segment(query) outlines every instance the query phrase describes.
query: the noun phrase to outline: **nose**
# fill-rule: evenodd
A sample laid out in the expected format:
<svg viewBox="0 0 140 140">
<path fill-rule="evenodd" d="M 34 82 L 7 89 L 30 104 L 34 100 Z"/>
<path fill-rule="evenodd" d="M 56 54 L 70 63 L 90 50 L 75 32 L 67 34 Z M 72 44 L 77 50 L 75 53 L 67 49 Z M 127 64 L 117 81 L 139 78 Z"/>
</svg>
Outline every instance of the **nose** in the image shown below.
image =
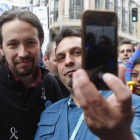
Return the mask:
<svg viewBox="0 0 140 140">
<path fill-rule="evenodd" d="M 66 67 L 71 66 L 73 66 L 75 64 L 73 56 L 69 54 L 67 54 L 65 60 L 65 65 Z"/>
<path fill-rule="evenodd" d="M 127 55 L 127 51 L 125 51 L 124 53 L 125 57 Z"/>
<path fill-rule="evenodd" d="M 23 45 L 20 45 L 18 49 L 18 56 L 23 58 L 27 56 L 28 54 L 27 48 Z"/>
</svg>

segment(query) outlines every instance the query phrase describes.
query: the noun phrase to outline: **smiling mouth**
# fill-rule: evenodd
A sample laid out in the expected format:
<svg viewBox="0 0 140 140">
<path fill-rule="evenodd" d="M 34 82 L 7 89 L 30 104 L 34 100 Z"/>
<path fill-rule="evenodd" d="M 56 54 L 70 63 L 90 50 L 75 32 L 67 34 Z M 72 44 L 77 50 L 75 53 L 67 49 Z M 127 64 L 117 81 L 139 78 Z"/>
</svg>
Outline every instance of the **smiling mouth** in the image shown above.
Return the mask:
<svg viewBox="0 0 140 140">
<path fill-rule="evenodd" d="M 21 67 L 25 67 L 31 65 L 31 61 L 24 61 L 22 62 L 17 62 L 16 65 Z"/>
<path fill-rule="evenodd" d="M 140 89 L 140 85 L 137 85 L 137 89 Z"/>
<path fill-rule="evenodd" d="M 123 60 L 128 60 L 130 58 L 123 58 Z"/>
<path fill-rule="evenodd" d="M 27 61 L 22 61 L 16 62 L 16 64 L 27 63 L 31 62 L 31 60 L 25 60 Z"/>
</svg>

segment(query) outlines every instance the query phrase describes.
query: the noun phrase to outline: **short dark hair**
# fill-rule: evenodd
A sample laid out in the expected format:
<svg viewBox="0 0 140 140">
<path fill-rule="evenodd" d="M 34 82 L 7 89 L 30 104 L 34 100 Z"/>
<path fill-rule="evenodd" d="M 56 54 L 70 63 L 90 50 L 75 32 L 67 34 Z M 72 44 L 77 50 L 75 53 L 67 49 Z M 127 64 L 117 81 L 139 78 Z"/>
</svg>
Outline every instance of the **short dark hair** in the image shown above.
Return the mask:
<svg viewBox="0 0 140 140">
<path fill-rule="evenodd" d="M 16 8 L 12 8 L 11 10 L 7 11 L 4 12 L 0 17 L 0 45 L 2 45 L 2 25 L 7 22 L 10 21 L 17 19 L 25 21 L 29 23 L 33 26 L 38 30 L 38 37 L 40 41 L 41 44 L 41 42 L 44 38 L 44 32 L 41 24 L 39 20 L 36 15 L 31 12 L 30 11 L 26 9 Z"/>
<path fill-rule="evenodd" d="M 69 37 L 73 36 L 77 37 L 81 37 L 81 35 L 80 31 L 72 30 L 68 28 L 62 28 L 61 32 L 58 34 L 57 34 L 55 39 L 56 45 L 55 51 L 56 51 L 59 44 L 65 37 Z"/>
<path fill-rule="evenodd" d="M 50 54 L 51 56 L 53 46 L 55 42 L 56 41 L 52 41 L 48 43 L 46 49 L 45 53 L 48 59 L 50 59 Z"/>
<path fill-rule="evenodd" d="M 122 42 L 120 46 L 126 44 L 130 44 L 132 46 L 133 50 L 134 53 L 135 51 L 135 49 L 130 40 L 126 40 L 122 41 Z"/>
<path fill-rule="evenodd" d="M 138 57 L 135 61 L 133 65 L 133 69 L 136 64 L 140 64 L 140 57 Z"/>
</svg>

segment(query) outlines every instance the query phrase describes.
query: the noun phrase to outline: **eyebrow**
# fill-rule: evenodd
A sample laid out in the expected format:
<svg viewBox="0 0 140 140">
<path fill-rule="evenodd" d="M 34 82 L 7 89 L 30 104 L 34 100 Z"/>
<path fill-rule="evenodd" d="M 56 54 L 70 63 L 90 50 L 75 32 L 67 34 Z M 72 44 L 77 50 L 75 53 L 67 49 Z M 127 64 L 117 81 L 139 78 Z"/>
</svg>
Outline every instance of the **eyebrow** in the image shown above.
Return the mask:
<svg viewBox="0 0 140 140">
<path fill-rule="evenodd" d="M 139 72 L 137 70 L 133 70 L 132 72 Z"/>
<path fill-rule="evenodd" d="M 74 46 L 74 47 L 70 49 L 70 51 L 73 50 L 78 49 L 82 49 L 82 47 L 76 46 Z M 63 52 L 59 52 L 61 53 L 57 53 L 56 56 L 57 58 L 58 56 L 63 54 Z"/>
<path fill-rule="evenodd" d="M 18 41 L 19 40 L 13 39 L 6 41 L 6 43 Z"/>
<path fill-rule="evenodd" d="M 13 42 L 18 42 L 18 40 L 16 39 L 11 39 L 7 41 L 6 42 L 6 43 Z M 23 41 L 25 41 L 36 40 L 36 38 L 32 37 L 30 38 L 28 38 Z"/>
<path fill-rule="evenodd" d="M 35 37 L 31 37 L 31 38 L 24 39 L 27 40 L 36 40 L 36 38 Z"/>
</svg>

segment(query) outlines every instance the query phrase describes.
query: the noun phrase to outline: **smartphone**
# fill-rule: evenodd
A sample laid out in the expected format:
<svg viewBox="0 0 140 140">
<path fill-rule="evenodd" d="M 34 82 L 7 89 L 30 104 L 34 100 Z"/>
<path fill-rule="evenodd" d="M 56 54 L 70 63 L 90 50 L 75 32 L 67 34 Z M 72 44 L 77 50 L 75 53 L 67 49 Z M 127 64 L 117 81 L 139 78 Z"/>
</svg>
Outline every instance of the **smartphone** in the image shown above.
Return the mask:
<svg viewBox="0 0 140 140">
<path fill-rule="evenodd" d="M 89 10 L 87 10 L 83 12 L 82 17 L 82 68 L 86 70 L 89 76 L 91 81 L 94 83 L 98 90 L 109 90 L 108 86 L 103 82 L 102 77 L 104 73 L 111 73 L 117 76 L 118 72 L 117 63 L 117 57 L 118 59 L 117 52 L 117 16 L 115 12 L 109 11 Z"/>
</svg>

